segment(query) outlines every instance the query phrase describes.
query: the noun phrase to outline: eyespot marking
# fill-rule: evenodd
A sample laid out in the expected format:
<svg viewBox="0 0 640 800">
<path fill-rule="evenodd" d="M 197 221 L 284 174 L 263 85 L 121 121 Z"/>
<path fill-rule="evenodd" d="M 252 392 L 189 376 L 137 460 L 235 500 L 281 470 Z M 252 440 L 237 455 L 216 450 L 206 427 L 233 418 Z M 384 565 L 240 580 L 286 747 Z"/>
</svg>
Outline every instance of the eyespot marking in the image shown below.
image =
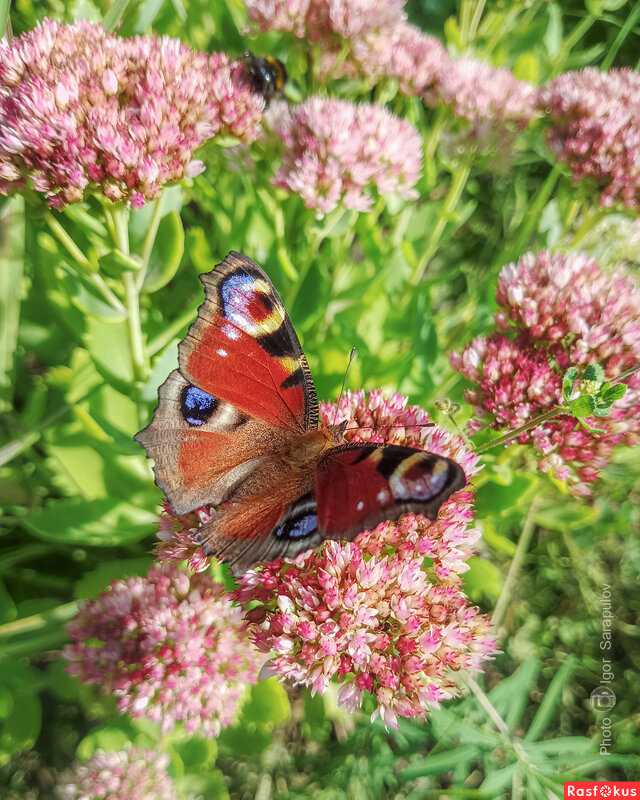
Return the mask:
<svg viewBox="0 0 640 800">
<path fill-rule="evenodd" d="M 219 401 L 213 396 L 207 393 L 195 386 L 190 385 L 183 388 L 181 394 L 181 412 L 183 417 L 188 424 L 195 427 L 205 424 L 211 417 L 215 411 Z"/>
<path fill-rule="evenodd" d="M 295 519 L 286 520 L 273 531 L 273 535 L 279 539 L 286 539 L 297 540 L 306 538 L 317 531 L 317 514 L 309 514 L 302 517 Z"/>
</svg>

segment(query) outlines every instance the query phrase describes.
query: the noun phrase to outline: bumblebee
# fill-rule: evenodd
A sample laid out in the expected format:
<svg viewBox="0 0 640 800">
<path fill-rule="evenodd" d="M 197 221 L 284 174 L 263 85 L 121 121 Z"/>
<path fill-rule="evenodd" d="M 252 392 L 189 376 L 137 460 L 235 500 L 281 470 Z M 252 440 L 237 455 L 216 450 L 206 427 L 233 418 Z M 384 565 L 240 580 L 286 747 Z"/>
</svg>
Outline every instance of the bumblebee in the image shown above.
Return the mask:
<svg viewBox="0 0 640 800">
<path fill-rule="evenodd" d="M 267 104 L 279 93 L 283 94 L 283 89 L 288 77 L 284 64 L 277 58 L 269 56 L 258 56 L 246 50 L 241 59 L 245 65 L 247 78 L 253 91 L 262 96 Z"/>
</svg>

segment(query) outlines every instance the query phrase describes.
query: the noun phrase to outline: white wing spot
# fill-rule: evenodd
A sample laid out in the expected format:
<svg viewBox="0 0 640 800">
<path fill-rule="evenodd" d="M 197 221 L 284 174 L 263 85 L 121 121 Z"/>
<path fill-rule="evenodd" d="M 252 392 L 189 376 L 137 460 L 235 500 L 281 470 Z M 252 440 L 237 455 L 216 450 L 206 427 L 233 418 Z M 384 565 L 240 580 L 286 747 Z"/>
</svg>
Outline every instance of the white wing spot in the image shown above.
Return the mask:
<svg viewBox="0 0 640 800">
<path fill-rule="evenodd" d="M 364 507 L 364 503 L 363 501 L 359 501 L 356 507 L 358 511 L 361 511 Z"/>
<path fill-rule="evenodd" d="M 222 327 L 222 331 L 227 338 L 231 340 L 237 340 L 241 337 L 241 332 L 237 328 L 230 325 L 225 325 Z"/>
<path fill-rule="evenodd" d="M 216 351 L 218 355 L 222 356 L 220 357 L 225 357 L 228 355 L 227 351 L 221 348 Z"/>
<path fill-rule="evenodd" d="M 386 502 L 389 498 L 389 494 L 386 490 L 382 490 L 378 493 L 377 498 L 381 504 L 382 503 Z"/>
</svg>

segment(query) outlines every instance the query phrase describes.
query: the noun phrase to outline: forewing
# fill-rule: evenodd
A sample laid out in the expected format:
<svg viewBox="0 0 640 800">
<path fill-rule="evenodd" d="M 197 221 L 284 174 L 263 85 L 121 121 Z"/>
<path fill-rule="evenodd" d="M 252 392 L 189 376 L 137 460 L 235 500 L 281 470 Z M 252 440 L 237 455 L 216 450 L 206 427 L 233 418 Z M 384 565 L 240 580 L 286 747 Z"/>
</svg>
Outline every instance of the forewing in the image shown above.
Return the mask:
<svg viewBox="0 0 640 800">
<path fill-rule="evenodd" d="M 211 272 L 201 276 L 206 295 L 196 320 L 179 346 L 179 366 L 159 389 L 159 401 L 152 423 L 135 437 L 155 461 L 156 484 L 163 489 L 175 513 L 185 513 L 201 505 L 214 505 L 248 494 L 252 476 L 269 454 L 285 448 L 288 439 L 317 425 L 318 409 L 316 393 L 302 349 L 281 300 L 267 276 L 256 263 L 237 253 L 231 254 Z"/>
<path fill-rule="evenodd" d="M 289 428 L 300 432 L 317 426 L 318 414 L 317 397 L 306 359 L 283 303 L 265 272 L 253 261 L 233 251 L 212 272 L 200 276 L 206 292 L 205 301 L 198 311 L 198 317 L 179 346 L 180 371 L 186 380 L 211 395 L 232 405 L 248 416 L 279 428 Z"/>
<path fill-rule="evenodd" d="M 159 390 L 159 401 L 151 424 L 136 435 L 135 439 L 143 445 L 149 457 L 153 459 L 157 485 L 165 494 L 175 513 L 182 514 L 203 505 L 216 505 L 240 492 L 263 462 L 266 455 L 273 450 L 273 429 L 250 418 L 231 405 L 203 392 L 185 380 L 179 371 L 174 370 Z"/>
</svg>

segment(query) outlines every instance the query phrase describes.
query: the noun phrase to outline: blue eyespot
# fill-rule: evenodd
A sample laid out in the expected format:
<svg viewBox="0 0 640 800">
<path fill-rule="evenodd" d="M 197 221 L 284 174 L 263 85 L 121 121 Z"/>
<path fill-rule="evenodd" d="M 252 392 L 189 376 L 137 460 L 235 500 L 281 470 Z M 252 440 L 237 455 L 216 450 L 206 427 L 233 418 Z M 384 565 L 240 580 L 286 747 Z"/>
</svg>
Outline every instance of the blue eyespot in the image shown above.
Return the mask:
<svg viewBox="0 0 640 800">
<path fill-rule="evenodd" d="M 218 404 L 218 400 L 213 396 L 192 385 L 184 387 L 181 393 L 181 412 L 183 417 L 188 424 L 192 426 L 199 426 L 205 424 L 212 416 Z"/>
<path fill-rule="evenodd" d="M 288 520 L 284 522 L 272 532 L 278 539 L 289 539 L 296 540 L 305 538 L 316 532 L 317 528 L 317 514 L 309 514 L 298 519 Z"/>
</svg>

